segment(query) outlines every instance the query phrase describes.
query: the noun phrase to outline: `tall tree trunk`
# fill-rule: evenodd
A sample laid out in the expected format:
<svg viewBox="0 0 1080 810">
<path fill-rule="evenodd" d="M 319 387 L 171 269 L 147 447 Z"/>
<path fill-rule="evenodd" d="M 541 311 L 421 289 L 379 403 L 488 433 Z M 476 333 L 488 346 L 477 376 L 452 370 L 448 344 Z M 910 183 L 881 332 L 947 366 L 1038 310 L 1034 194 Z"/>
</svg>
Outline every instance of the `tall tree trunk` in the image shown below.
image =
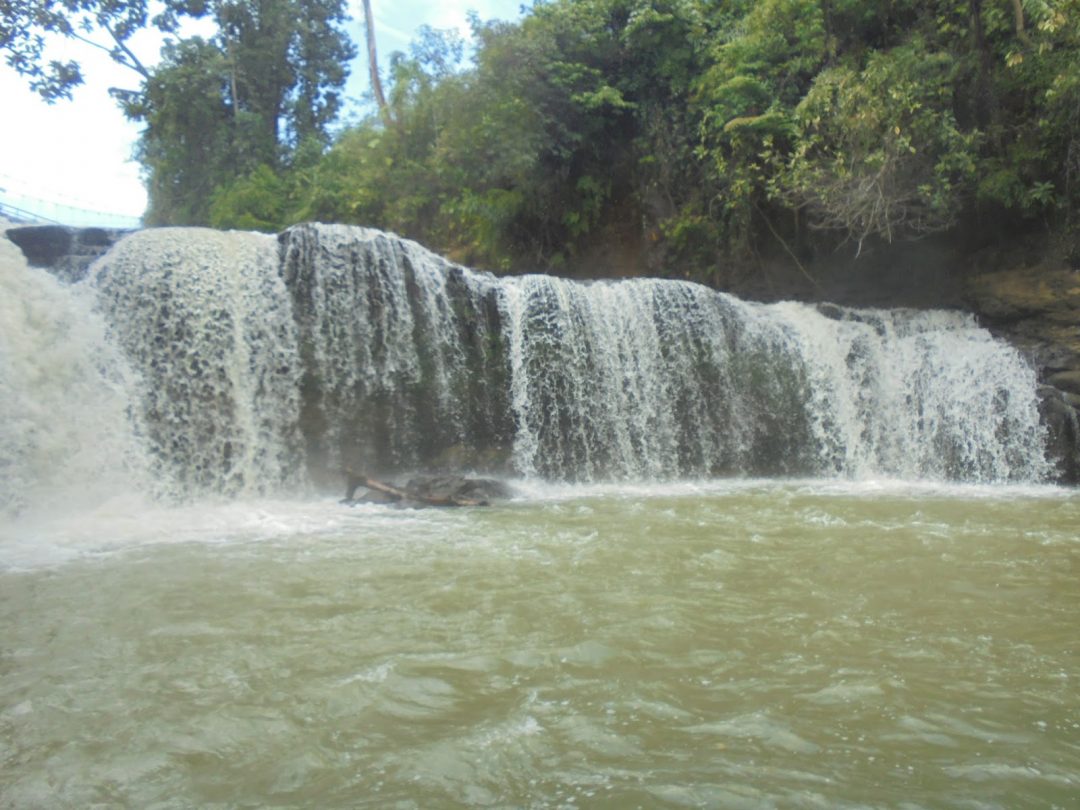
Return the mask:
<svg viewBox="0 0 1080 810">
<path fill-rule="evenodd" d="M 230 90 L 230 100 L 234 121 L 238 118 L 239 106 L 238 102 L 237 81 L 237 68 L 232 37 L 227 35 L 226 40 L 226 53 L 229 70 Z"/>
<path fill-rule="evenodd" d="M 1023 5 L 1021 0 L 1012 0 L 1012 4 L 1014 16 L 1014 24 L 1016 35 L 1025 47 L 1032 47 L 1032 42 L 1030 36 L 1026 33 Z"/>
<path fill-rule="evenodd" d="M 991 137 L 1000 144 L 1000 107 L 993 81 L 993 55 L 986 37 L 982 16 L 982 0 L 968 0 L 975 48 L 979 56 L 979 73 L 976 81 L 975 112 L 977 122 L 980 127 L 989 128 Z"/>
<path fill-rule="evenodd" d="M 363 7 L 365 20 L 367 49 L 368 53 L 370 83 L 384 124 L 389 127 L 392 123 L 392 117 L 382 87 L 379 73 L 373 15 L 370 0 L 363 0 Z"/>
</svg>

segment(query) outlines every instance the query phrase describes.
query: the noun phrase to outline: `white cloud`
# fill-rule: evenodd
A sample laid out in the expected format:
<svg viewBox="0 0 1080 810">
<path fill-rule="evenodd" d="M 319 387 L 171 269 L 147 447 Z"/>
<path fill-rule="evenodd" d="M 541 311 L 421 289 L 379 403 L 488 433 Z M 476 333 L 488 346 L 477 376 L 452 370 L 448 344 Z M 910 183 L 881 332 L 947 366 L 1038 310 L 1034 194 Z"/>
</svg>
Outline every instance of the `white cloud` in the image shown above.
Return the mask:
<svg viewBox="0 0 1080 810">
<path fill-rule="evenodd" d="M 428 24 L 435 28 L 448 29 L 457 28 L 467 39 L 470 35 L 470 28 L 467 15 L 469 11 L 475 11 L 479 16 L 481 20 L 496 19 L 516 19 L 519 15 L 518 10 L 519 2 L 505 2 L 498 0 L 494 2 L 449 2 L 439 4 L 438 9 L 433 12 Z"/>
<path fill-rule="evenodd" d="M 437 29 L 456 29 L 467 39 L 470 35 L 468 16 L 469 11 L 476 11 L 482 19 L 518 19 L 521 0 L 450 0 L 446 2 L 434 3 L 421 0 L 372 0 L 372 7 L 375 18 L 379 49 L 388 51 L 403 49 L 412 41 L 418 28 L 425 24 Z M 356 37 L 360 39 L 363 35 L 363 13 L 361 0 L 350 0 L 350 12 L 353 17 Z"/>
</svg>

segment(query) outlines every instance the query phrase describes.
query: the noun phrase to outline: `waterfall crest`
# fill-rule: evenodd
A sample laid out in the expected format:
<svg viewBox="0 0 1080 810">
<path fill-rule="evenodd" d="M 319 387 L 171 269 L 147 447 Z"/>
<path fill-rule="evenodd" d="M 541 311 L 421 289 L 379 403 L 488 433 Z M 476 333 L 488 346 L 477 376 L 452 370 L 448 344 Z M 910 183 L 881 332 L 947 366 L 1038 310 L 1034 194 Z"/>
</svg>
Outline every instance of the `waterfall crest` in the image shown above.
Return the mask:
<svg viewBox="0 0 1080 810">
<path fill-rule="evenodd" d="M 388 473 L 425 468 L 463 468 L 563 480 L 652 479 L 730 475 L 892 477 L 988 482 L 1044 480 L 1048 470 L 1034 372 L 1014 348 L 994 338 L 965 313 L 868 310 L 745 302 L 689 282 L 651 280 L 581 283 L 544 276 L 500 278 L 462 268 L 391 234 L 347 226 L 301 225 L 275 237 L 194 229 L 149 230 L 128 236 L 97 262 L 86 281 L 69 287 L 5 255 L 0 384 L 0 465 L 15 484 L 4 506 L 11 509 L 74 446 L 91 468 L 102 459 L 125 458 L 122 469 L 150 466 L 159 489 L 180 494 L 250 494 L 337 483 L 343 467 Z M 70 432 L 49 434 L 44 426 L 59 423 Z"/>
</svg>

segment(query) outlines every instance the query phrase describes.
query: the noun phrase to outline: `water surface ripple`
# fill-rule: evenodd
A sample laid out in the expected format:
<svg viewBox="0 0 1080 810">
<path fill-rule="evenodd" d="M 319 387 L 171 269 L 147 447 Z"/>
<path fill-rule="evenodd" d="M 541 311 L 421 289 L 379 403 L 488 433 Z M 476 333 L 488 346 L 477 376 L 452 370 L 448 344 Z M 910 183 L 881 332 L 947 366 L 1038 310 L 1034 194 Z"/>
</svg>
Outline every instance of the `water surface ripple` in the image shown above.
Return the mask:
<svg viewBox="0 0 1080 810">
<path fill-rule="evenodd" d="M 3 807 L 481 807 L 964 808 L 1073 807 L 1080 792 L 1080 587 L 1080 495 L 1039 488 L 945 488 L 751 481 L 662 487 L 525 488 L 525 497 L 492 509 L 414 511 L 313 502 L 264 501 L 98 514 L 93 522 L 0 526 L 0 752 Z"/>
</svg>

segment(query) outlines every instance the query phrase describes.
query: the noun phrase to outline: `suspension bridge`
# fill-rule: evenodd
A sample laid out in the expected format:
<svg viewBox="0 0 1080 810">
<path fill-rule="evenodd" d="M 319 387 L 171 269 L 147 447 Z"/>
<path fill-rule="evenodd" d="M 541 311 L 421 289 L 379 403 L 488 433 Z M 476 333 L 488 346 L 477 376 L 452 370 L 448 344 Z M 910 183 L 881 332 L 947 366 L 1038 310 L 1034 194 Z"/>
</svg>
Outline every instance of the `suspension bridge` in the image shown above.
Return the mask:
<svg viewBox="0 0 1080 810">
<path fill-rule="evenodd" d="M 142 226 L 140 217 L 126 214 L 96 210 L 84 202 L 58 195 L 48 198 L 29 193 L 25 190 L 29 184 L 0 173 L 0 216 L 12 222 L 31 224 L 56 224 L 77 227 L 135 228 Z"/>
</svg>

